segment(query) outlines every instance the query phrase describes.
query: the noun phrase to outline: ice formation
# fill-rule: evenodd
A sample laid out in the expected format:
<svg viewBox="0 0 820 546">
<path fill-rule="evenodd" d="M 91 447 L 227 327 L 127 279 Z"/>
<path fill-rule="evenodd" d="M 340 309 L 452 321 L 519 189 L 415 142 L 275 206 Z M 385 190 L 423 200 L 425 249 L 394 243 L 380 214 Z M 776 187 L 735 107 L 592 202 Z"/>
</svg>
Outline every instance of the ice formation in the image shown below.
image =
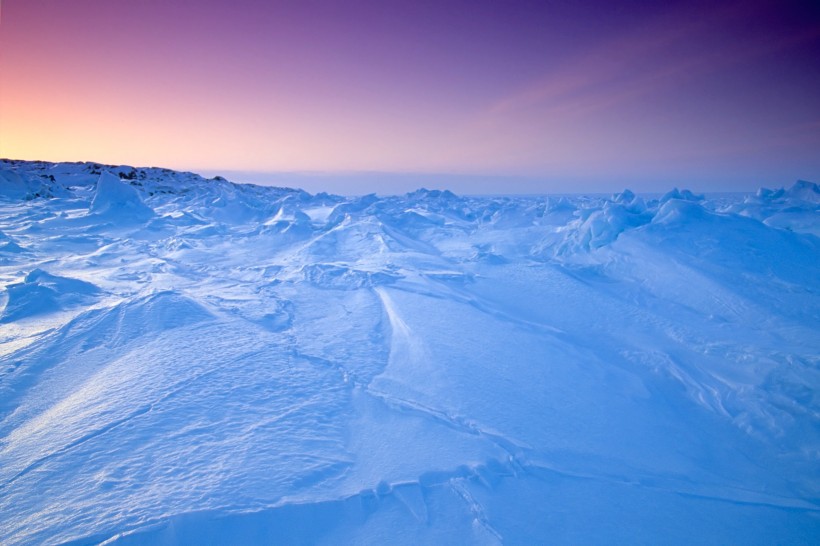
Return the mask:
<svg viewBox="0 0 820 546">
<path fill-rule="evenodd" d="M 0 160 L 0 360 L 0 544 L 604 544 L 812 544 L 820 535 L 820 191 L 811 182 L 750 195 L 696 195 L 683 189 L 654 197 L 624 192 L 611 196 L 469 197 L 425 189 L 402 196 L 345 197 L 239 184 L 169 170 Z"/>
</svg>

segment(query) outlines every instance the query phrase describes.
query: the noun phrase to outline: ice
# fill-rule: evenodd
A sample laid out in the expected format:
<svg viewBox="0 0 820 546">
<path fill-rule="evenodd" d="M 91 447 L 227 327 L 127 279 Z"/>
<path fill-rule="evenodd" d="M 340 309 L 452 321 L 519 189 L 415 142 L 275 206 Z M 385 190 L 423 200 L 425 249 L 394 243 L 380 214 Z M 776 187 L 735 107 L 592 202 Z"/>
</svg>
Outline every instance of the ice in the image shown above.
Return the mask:
<svg viewBox="0 0 820 546">
<path fill-rule="evenodd" d="M 680 188 L 662 195 L 470 196 L 423 189 L 401 196 L 346 197 L 248 185 L 156 168 L 0 160 L 0 357 L 0 544 L 579 544 L 773 544 L 813 544 L 820 535 L 820 205 L 818 185 L 807 182 L 754 194 L 698 195 Z"/>
<path fill-rule="evenodd" d="M 816 220 L 817 215 L 820 211 L 820 187 L 816 184 L 804 181 L 798 181 L 789 189 L 772 190 L 761 188 L 755 196 L 748 197 L 741 203 L 735 203 L 726 208 L 730 211 L 759 220 L 770 226 L 788 230 L 810 233 L 820 236 Z"/>
<path fill-rule="evenodd" d="M 680 189 L 675 188 L 664 195 L 660 200 L 661 204 L 673 199 L 693 202 L 697 202 L 705 200 L 703 195 L 697 195 L 690 191 L 685 189 L 681 191 Z"/>
<path fill-rule="evenodd" d="M 97 182 L 95 194 L 90 206 L 90 212 L 102 215 L 116 216 L 117 222 L 142 221 L 149 219 L 154 214 L 152 210 L 144 204 L 140 195 L 135 189 L 126 182 L 122 182 L 119 177 L 105 171 L 100 176 Z"/>
</svg>

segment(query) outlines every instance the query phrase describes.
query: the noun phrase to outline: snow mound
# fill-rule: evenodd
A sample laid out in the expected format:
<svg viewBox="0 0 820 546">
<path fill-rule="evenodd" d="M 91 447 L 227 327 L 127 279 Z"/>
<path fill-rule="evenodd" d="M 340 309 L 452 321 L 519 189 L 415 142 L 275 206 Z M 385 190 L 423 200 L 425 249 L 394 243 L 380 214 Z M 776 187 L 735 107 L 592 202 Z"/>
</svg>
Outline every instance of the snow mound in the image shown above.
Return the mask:
<svg viewBox="0 0 820 546">
<path fill-rule="evenodd" d="M 285 198 L 280 202 L 279 207 L 275 214 L 269 218 L 265 220 L 257 230 L 258 233 L 273 233 L 286 235 L 297 238 L 309 235 L 312 231 L 311 227 L 312 223 L 310 216 L 303 212 L 297 203 L 293 203 L 293 199 Z"/>
<path fill-rule="evenodd" d="M 775 190 L 762 188 L 753 196 L 746 197 L 742 202 L 729 205 L 726 210 L 733 213 L 756 219 L 772 227 L 793 231 L 808 233 L 820 236 L 816 219 L 820 211 L 820 188 L 817 184 L 805 181 L 798 181 L 788 189 L 782 188 Z"/>
<path fill-rule="evenodd" d="M 558 203 L 554 210 L 572 213 L 573 218 L 561 231 L 563 236 L 555 245 L 553 257 L 569 256 L 610 245 L 624 232 L 647 224 L 653 220 L 655 211 L 648 208 L 644 200 L 629 190 L 625 190 L 604 201 L 602 205 L 589 206 L 579 209 L 569 208 L 566 203 Z"/>
<path fill-rule="evenodd" d="M 93 303 L 101 293 L 100 289 L 93 284 L 77 279 L 52 275 L 40 269 L 36 269 L 27 274 L 23 282 L 7 285 L 8 300 L 5 308 L 0 316 L 0 322 L 11 322 L 22 319 L 50 313 L 75 306 Z"/>
<path fill-rule="evenodd" d="M 664 201 L 652 220 L 652 224 L 663 224 L 667 225 L 674 224 L 683 224 L 695 222 L 702 220 L 707 217 L 710 213 L 703 208 L 696 200 L 669 199 Z"/>
<path fill-rule="evenodd" d="M 798 180 L 788 189 L 782 188 L 775 190 L 764 188 L 760 188 L 756 194 L 755 198 L 752 202 L 758 201 L 779 202 L 781 203 L 789 201 L 796 202 L 803 202 L 806 204 L 820 204 L 820 187 L 818 184 L 802 180 Z"/>
<path fill-rule="evenodd" d="M 608 244 L 615 240 L 622 232 L 648 223 L 652 217 L 638 208 L 627 205 L 607 203 L 602 210 L 592 213 L 586 221 L 581 224 L 579 231 L 582 243 L 591 248 L 597 248 Z"/>
<path fill-rule="evenodd" d="M 100 176 L 97 182 L 96 189 L 90 208 L 91 213 L 113 217 L 120 221 L 146 221 L 154 216 L 154 211 L 144 203 L 138 191 L 132 186 L 123 182 L 116 176 L 105 170 Z"/>
<path fill-rule="evenodd" d="M 102 345 L 113 347 L 124 345 L 134 340 L 179 328 L 193 325 L 213 318 L 212 314 L 202 305 L 175 291 L 168 290 L 155 293 L 133 300 L 124 302 L 111 309 L 92 312 L 86 316 L 78 317 L 72 325 L 71 330 L 85 332 L 83 344 L 87 347 L 94 347 Z"/>
<path fill-rule="evenodd" d="M 68 192 L 60 185 L 56 181 L 53 176 L 42 174 L 23 174 L 10 170 L 0 168 L 0 197 L 12 200 L 31 200 L 39 198 L 52 198 L 58 196 L 67 196 Z"/>
<path fill-rule="evenodd" d="M 662 204 L 672 199 L 696 202 L 702 201 L 706 198 L 702 195 L 695 194 L 689 190 L 685 189 L 681 191 L 677 188 L 675 188 L 667 193 L 660 199 L 660 203 Z"/>
<path fill-rule="evenodd" d="M 0 195 L 10 199 L 25 199 L 29 194 L 29 184 L 18 173 L 4 170 L 0 170 Z"/>
<path fill-rule="evenodd" d="M 785 192 L 785 196 L 789 198 L 796 199 L 809 203 L 820 204 L 820 187 L 818 184 L 806 181 L 800 180 Z"/>
<path fill-rule="evenodd" d="M 10 237 L 1 231 L 0 232 L 0 253 L 15 253 L 22 252 L 24 249 L 17 244 L 14 239 Z"/>
</svg>

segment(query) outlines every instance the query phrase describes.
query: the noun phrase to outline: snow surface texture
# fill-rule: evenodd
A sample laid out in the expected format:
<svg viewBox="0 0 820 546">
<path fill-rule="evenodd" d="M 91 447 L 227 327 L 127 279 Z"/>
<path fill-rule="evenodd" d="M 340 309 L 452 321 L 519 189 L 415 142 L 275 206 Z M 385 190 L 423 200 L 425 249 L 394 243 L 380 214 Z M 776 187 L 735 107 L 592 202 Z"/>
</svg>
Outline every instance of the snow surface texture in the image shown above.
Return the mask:
<svg viewBox="0 0 820 546">
<path fill-rule="evenodd" d="M 817 544 L 820 530 L 820 190 L 803 181 L 788 190 L 706 198 L 677 190 L 655 200 L 627 192 L 605 197 L 464 198 L 445 192 L 421 190 L 401 197 L 350 198 L 244 185 L 159 169 L 2 161 L 0 165 L 0 334 L 0 540 L 1 544 L 537 544 Z"/>
</svg>

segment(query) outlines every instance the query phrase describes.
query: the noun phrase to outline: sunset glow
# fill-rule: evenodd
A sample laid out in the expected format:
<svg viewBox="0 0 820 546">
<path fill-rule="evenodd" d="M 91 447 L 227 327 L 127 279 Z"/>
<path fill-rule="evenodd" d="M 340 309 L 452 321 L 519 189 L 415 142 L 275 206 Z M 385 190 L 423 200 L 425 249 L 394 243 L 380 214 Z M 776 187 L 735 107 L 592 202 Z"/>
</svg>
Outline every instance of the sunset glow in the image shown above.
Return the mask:
<svg viewBox="0 0 820 546">
<path fill-rule="evenodd" d="M 0 29 L 0 157 L 68 161 L 84 160 L 212 171 L 375 171 L 519 176 L 534 181 L 531 190 L 589 190 L 608 184 L 648 188 L 682 184 L 704 189 L 752 188 L 820 177 L 820 14 L 805 2 L 665 3 L 663 8 L 611 3 L 536 3 L 525 8 L 490 2 L 293 2 L 237 1 L 5 0 Z"/>
</svg>

